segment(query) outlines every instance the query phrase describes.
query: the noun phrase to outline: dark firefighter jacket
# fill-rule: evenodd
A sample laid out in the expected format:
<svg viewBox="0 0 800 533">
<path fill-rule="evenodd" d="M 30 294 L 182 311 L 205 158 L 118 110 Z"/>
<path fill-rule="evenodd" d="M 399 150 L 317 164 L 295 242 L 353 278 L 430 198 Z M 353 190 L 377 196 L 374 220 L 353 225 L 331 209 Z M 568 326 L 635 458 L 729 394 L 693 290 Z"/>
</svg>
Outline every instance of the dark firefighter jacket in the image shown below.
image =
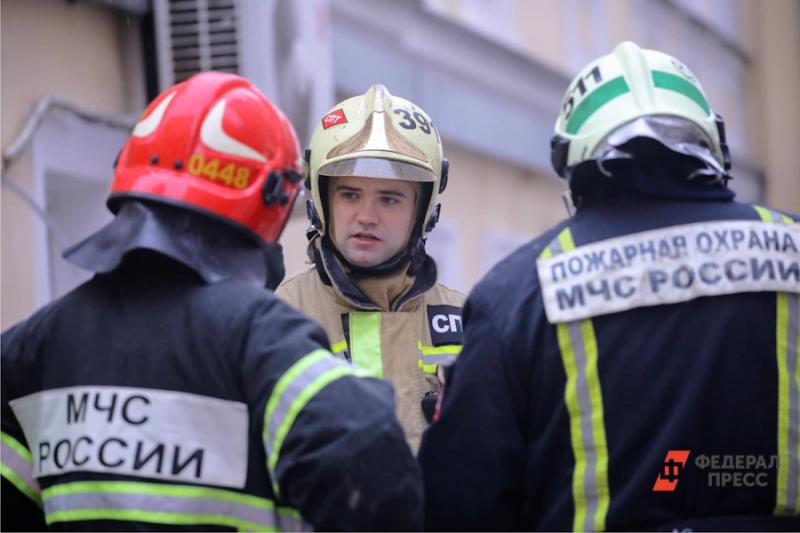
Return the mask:
<svg viewBox="0 0 800 533">
<path fill-rule="evenodd" d="M 292 530 L 412 529 L 421 527 L 421 477 L 394 414 L 391 386 L 379 380 L 361 378 L 357 370 L 329 354 L 327 338 L 319 326 L 288 307 L 263 286 L 275 286 L 282 276 L 279 250 L 266 250 L 219 222 L 174 208 L 129 201 L 111 224 L 68 253 L 71 260 L 98 273 L 89 281 L 2 334 L 2 529 L 89 529 Z"/>
<path fill-rule="evenodd" d="M 464 349 L 447 377 L 439 419 L 425 434 L 419 456 L 426 485 L 426 519 L 428 528 L 449 530 L 760 529 L 799 529 L 800 502 L 800 375 L 798 357 L 800 310 L 800 228 L 789 216 L 761 207 L 733 202 L 724 190 L 712 194 L 660 182 L 658 192 L 621 189 L 578 209 L 577 214 L 513 253 L 487 274 L 469 296 L 464 312 Z"/>
</svg>

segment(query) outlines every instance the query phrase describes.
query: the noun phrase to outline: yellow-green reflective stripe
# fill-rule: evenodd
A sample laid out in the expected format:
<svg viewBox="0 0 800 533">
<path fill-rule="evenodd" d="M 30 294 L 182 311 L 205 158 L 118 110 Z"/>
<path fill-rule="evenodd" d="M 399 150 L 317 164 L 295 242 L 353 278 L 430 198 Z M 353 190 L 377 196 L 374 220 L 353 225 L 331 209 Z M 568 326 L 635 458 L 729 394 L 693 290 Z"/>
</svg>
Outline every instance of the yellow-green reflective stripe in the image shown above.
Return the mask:
<svg viewBox="0 0 800 533">
<path fill-rule="evenodd" d="M 442 365 L 446 366 L 454 363 L 461 350 L 461 345 L 444 345 L 436 347 L 423 345 L 420 340 L 418 344 L 419 351 L 418 366 L 426 373 L 430 374 L 435 373 L 438 365 Z"/>
<path fill-rule="evenodd" d="M 787 224 L 791 224 L 795 221 L 787 215 L 771 210 L 762 206 L 757 205 L 753 205 L 753 207 L 757 212 L 762 221 L 769 222 L 773 222 Z"/>
<path fill-rule="evenodd" d="M 462 348 L 462 345 L 444 345 L 436 347 L 423 345 L 421 342 L 418 347 L 423 355 L 451 354 L 459 354 Z"/>
<path fill-rule="evenodd" d="M 418 366 L 424 373 L 429 374 L 436 374 L 438 368 L 436 364 L 425 364 L 422 359 L 418 359 Z"/>
<path fill-rule="evenodd" d="M 0 432 L 0 450 L 2 450 L 2 461 L 0 461 L 0 475 L 6 479 L 38 506 L 42 507 L 39 485 L 33 475 L 33 468 L 31 454 L 24 445 L 5 432 Z"/>
<path fill-rule="evenodd" d="M 272 421 L 275 417 L 276 411 L 282 400 L 291 403 L 290 399 L 286 400 L 285 394 L 298 377 L 302 375 L 305 370 L 324 358 L 329 356 L 329 352 L 320 349 L 315 350 L 296 361 L 281 377 L 272 392 L 266 406 L 264 416 L 263 440 L 269 452 L 274 436 L 270 434 L 273 425 Z"/>
<path fill-rule="evenodd" d="M 41 495 L 33 488 L 28 485 L 15 471 L 11 469 L 4 463 L 0 462 L 0 475 L 14 485 L 17 489 L 34 502 L 37 506 L 41 508 L 43 504 L 42 503 Z"/>
<path fill-rule="evenodd" d="M 11 448 L 21 457 L 27 462 L 32 465 L 32 457 L 30 451 L 22 444 L 10 435 L 4 432 L 0 432 L 0 440 L 6 444 Z"/>
<path fill-rule="evenodd" d="M 793 515 L 800 515 L 800 391 L 800 294 L 791 294 L 786 296 L 790 304 L 789 341 L 786 345 L 790 360 L 794 362 L 794 411 L 791 419 L 794 423 L 793 432 L 790 428 L 791 435 L 794 443 L 794 452 L 790 458 L 794 461 L 793 466 L 795 478 L 793 486 L 795 493 Z"/>
<path fill-rule="evenodd" d="M 605 431 L 602 395 L 598 371 L 598 350 L 592 320 L 584 320 L 557 324 L 557 337 L 567 380 L 565 391 L 565 401 L 570 418 L 570 435 L 575 461 L 572 484 L 574 505 L 573 529 L 577 531 L 604 530 L 610 499 L 608 484 L 608 455 Z M 576 248 L 569 228 L 564 228 L 554 243 L 543 251 L 540 257 L 544 258 Z"/>
<path fill-rule="evenodd" d="M 294 421 L 305 406 L 319 391 L 332 382 L 346 376 L 353 375 L 353 371 L 347 368 L 342 367 L 333 369 L 324 374 L 319 377 L 298 396 L 292 404 L 285 420 L 281 425 L 273 448 L 268 461 L 268 468 L 272 476 L 273 488 L 276 496 L 279 494 L 276 471 L 277 462 L 279 455 L 281 445 Z"/>
<path fill-rule="evenodd" d="M 42 496 L 44 500 L 61 495 L 95 492 L 158 495 L 159 496 L 222 500 L 272 511 L 275 507 L 274 503 L 269 500 L 255 496 L 219 489 L 182 485 L 171 485 L 137 482 L 91 481 L 60 484 L 42 490 Z"/>
<path fill-rule="evenodd" d="M 368 371 L 370 375 L 379 378 L 383 377 L 383 367 L 381 351 L 380 312 L 352 312 L 350 316 L 350 335 L 351 357 L 352 363 Z"/>
<path fill-rule="evenodd" d="M 558 234 L 558 241 L 561 247 L 561 252 L 573 251 L 575 247 L 573 238 L 571 234 L 571 230 L 569 228 L 565 228 Z"/>
<path fill-rule="evenodd" d="M 777 515 L 800 515 L 800 298 L 797 294 L 777 293 L 776 298 L 776 353 L 778 373 L 778 433 L 777 437 L 779 461 L 778 466 L 775 508 L 773 512 Z M 792 218 L 757 205 L 753 205 L 762 221 L 788 224 L 794 223 Z"/>
<path fill-rule="evenodd" d="M 281 377 L 275 387 L 265 408 L 263 438 L 267 456 L 267 466 L 271 477 L 274 494 L 280 494 L 275 471 L 280 454 L 282 443 L 300 412 L 305 406 L 320 390 L 333 381 L 349 375 L 363 375 L 357 369 L 334 357 L 326 350 L 315 350 L 294 363 Z"/>
<path fill-rule="evenodd" d="M 334 354 L 335 353 L 341 352 L 347 349 L 347 344 L 346 340 L 343 340 L 332 345 L 331 350 Z"/>
<path fill-rule="evenodd" d="M 767 209 L 763 207 L 758 205 L 753 205 L 754 209 L 756 210 L 760 217 L 762 221 L 770 222 L 773 220 L 772 213 Z"/>
<path fill-rule="evenodd" d="M 595 466 L 596 470 L 597 509 L 594 519 L 594 530 L 599 531 L 605 530 L 605 521 L 610 501 L 610 493 L 608 485 L 608 453 L 604 422 L 604 412 L 601 385 L 599 380 L 598 361 L 598 348 L 592 321 L 589 319 L 581 320 L 581 328 L 584 340 L 587 358 L 585 370 L 588 384 L 591 404 L 591 424 L 597 457 Z"/>
<path fill-rule="evenodd" d="M 282 375 L 271 394 L 265 409 L 264 417 L 263 440 L 267 451 L 268 465 L 272 462 L 272 455 L 276 455 L 274 462 L 276 465 L 278 450 L 276 444 L 277 438 L 282 426 L 287 419 L 288 414 L 295 401 L 307 387 L 311 385 L 320 374 L 338 365 L 327 350 L 317 349 L 299 359 Z M 274 472 L 270 471 L 275 485 Z"/>
<path fill-rule="evenodd" d="M 279 528 L 297 530 L 304 528 L 304 524 L 295 510 L 287 508 L 277 510 L 271 501 L 250 495 L 202 487 L 179 486 L 173 487 L 154 484 L 125 482 L 77 482 L 53 488 L 44 495 L 44 508 L 47 516 L 69 511 L 106 509 L 110 512 L 129 511 L 174 514 L 189 516 L 199 515 L 221 517 L 236 520 L 244 524 L 260 524 L 259 530 Z"/>
<path fill-rule="evenodd" d="M 778 372 L 778 454 L 779 458 L 775 514 L 784 515 L 800 515 L 800 295 L 781 293 L 777 295 L 776 323 L 776 337 Z"/>
<path fill-rule="evenodd" d="M 573 531 L 583 530 L 582 525 L 585 521 L 586 507 L 586 501 L 583 483 L 586 467 L 586 459 L 584 450 L 580 416 L 580 410 L 577 397 L 576 383 L 578 375 L 575 363 L 573 350 L 569 338 L 569 330 L 566 323 L 558 323 L 557 328 L 557 333 L 560 351 L 567 378 L 564 396 L 570 420 L 570 431 L 571 443 L 575 459 L 575 463 L 572 481 L 572 488 L 574 508 Z"/>
<path fill-rule="evenodd" d="M 76 510 L 60 511 L 46 515 L 46 523 L 92 520 L 110 520 L 135 521 L 179 525 L 215 525 L 233 527 L 241 531 L 280 531 L 277 527 L 266 527 L 262 524 L 254 523 L 226 516 L 198 514 L 194 515 L 188 514 L 136 510 L 130 509 L 80 509 Z"/>
</svg>

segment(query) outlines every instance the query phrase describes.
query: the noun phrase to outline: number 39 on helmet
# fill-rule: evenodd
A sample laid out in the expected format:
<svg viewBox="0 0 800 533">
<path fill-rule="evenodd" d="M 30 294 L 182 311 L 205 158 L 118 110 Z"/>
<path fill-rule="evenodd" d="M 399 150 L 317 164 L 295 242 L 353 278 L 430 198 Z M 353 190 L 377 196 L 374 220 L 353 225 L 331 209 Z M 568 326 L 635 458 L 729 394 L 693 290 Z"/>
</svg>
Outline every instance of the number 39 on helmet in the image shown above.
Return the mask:
<svg viewBox="0 0 800 533">
<path fill-rule="evenodd" d="M 118 158 L 108 204 L 112 212 L 117 212 L 122 202 L 130 198 L 165 203 L 195 210 L 236 224 L 250 231 L 267 243 L 275 243 L 282 232 L 301 185 L 299 146 L 295 132 L 286 117 L 249 81 L 239 76 L 217 72 L 203 72 L 163 92 L 148 106 Z"/>
<path fill-rule="evenodd" d="M 314 230 L 322 236 L 327 230 L 325 189 L 321 183 L 321 178 L 336 176 L 359 176 L 380 179 L 397 179 L 421 183 L 423 187 L 423 200 L 415 226 L 418 230 L 417 239 L 434 228 L 438 217 L 437 195 L 444 191 L 447 181 L 448 162 L 443 157 L 442 145 L 438 131 L 428 115 L 411 101 L 392 95 L 383 85 L 372 85 L 365 94 L 350 98 L 339 104 L 323 116 L 312 137 L 307 155 L 306 177 L 311 194 L 308 210 Z"/>
</svg>

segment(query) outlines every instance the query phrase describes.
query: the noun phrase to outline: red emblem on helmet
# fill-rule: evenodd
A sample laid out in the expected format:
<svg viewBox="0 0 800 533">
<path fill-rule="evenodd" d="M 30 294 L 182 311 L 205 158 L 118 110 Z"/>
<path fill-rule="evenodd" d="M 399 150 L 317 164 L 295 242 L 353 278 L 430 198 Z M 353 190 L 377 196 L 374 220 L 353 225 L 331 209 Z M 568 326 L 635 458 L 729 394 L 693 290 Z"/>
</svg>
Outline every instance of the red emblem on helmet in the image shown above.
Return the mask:
<svg viewBox="0 0 800 533">
<path fill-rule="evenodd" d="M 328 128 L 339 124 L 343 124 L 348 122 L 348 121 L 342 108 L 333 111 L 329 113 L 322 118 L 322 125 L 324 129 L 328 129 Z"/>
</svg>

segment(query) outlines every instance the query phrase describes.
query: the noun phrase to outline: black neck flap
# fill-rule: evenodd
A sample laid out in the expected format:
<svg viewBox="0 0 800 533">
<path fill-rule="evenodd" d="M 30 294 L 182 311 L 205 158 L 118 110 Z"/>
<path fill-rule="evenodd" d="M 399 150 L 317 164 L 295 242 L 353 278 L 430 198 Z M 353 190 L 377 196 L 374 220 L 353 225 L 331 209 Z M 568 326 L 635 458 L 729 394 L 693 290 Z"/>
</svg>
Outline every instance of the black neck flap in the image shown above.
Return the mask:
<svg viewBox="0 0 800 533">
<path fill-rule="evenodd" d="M 632 152 L 635 156 L 630 159 L 611 160 L 604 163 L 601 170 L 596 160 L 588 160 L 574 167 L 569 178 L 571 195 L 578 210 L 583 206 L 600 202 L 605 198 L 621 193 L 635 193 L 662 198 L 707 201 L 728 201 L 733 199 L 735 194 L 727 185 L 728 178 L 717 183 L 711 183 L 688 179 L 700 164 L 696 158 L 676 153 L 660 146 L 654 141 L 637 139 L 628 143 L 633 147 Z"/>
<path fill-rule="evenodd" d="M 195 271 L 209 284 L 231 278 L 243 279 L 274 290 L 285 276 L 282 248 L 279 244 L 268 245 L 247 229 L 198 211 L 164 203 L 130 199 L 125 201 L 113 221 L 83 241 L 66 250 L 63 255 L 65 259 L 82 268 L 98 273 L 107 273 L 117 268 L 125 259 L 127 253 L 137 250 L 151 250 L 171 258 Z"/>
</svg>

